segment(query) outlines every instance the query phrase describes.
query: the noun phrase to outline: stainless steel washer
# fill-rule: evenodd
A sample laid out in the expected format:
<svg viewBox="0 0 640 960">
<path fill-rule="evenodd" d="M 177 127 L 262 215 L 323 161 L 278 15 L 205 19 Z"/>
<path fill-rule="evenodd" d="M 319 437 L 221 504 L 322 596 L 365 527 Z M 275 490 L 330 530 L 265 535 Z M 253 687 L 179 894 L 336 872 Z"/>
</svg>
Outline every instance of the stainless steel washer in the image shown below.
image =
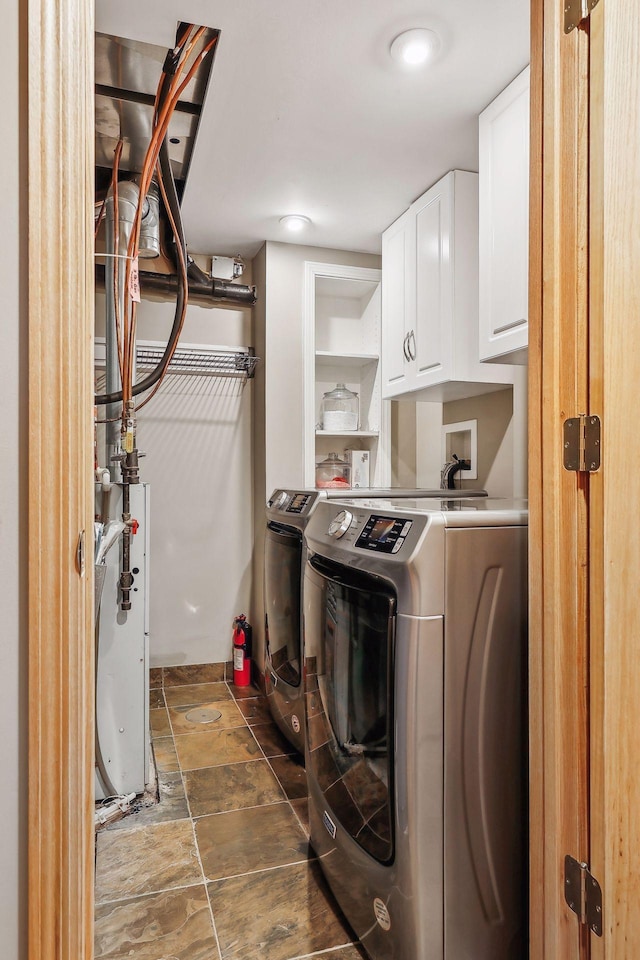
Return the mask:
<svg viewBox="0 0 640 960">
<path fill-rule="evenodd" d="M 311 843 L 339 904 L 373 960 L 513 960 L 527 955 L 525 837 L 527 504 L 493 500 L 449 501 L 383 499 L 319 503 L 305 531 L 308 554 L 304 578 L 304 639 L 307 742 L 306 761 L 310 800 Z"/>
<path fill-rule="evenodd" d="M 339 500 L 348 495 L 351 499 L 370 500 L 374 497 L 391 496 L 398 498 L 433 497 L 439 499 L 444 495 L 442 490 L 376 489 L 342 490 L 341 489 L 304 490 L 276 489 L 267 503 L 264 573 L 266 656 L 265 687 L 272 716 L 283 733 L 300 752 L 304 752 L 304 699 L 301 681 L 302 662 L 301 645 L 301 593 L 303 561 L 303 532 L 319 502 Z M 486 497 L 486 491 L 450 491 L 452 497 Z"/>
</svg>

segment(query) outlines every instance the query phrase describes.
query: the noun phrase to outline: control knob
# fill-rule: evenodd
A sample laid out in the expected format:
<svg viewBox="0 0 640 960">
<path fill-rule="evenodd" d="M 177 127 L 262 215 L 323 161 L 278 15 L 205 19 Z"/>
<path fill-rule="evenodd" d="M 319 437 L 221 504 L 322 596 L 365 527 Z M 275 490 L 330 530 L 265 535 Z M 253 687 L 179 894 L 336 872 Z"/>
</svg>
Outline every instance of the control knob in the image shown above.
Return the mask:
<svg viewBox="0 0 640 960">
<path fill-rule="evenodd" d="M 341 510 L 331 522 L 327 531 L 328 535 L 338 539 L 342 537 L 346 533 L 350 526 L 354 516 L 348 510 Z"/>
<path fill-rule="evenodd" d="M 280 491 L 278 495 L 275 498 L 273 502 L 273 506 L 278 509 L 282 509 L 287 501 L 287 495 L 285 491 Z"/>
</svg>

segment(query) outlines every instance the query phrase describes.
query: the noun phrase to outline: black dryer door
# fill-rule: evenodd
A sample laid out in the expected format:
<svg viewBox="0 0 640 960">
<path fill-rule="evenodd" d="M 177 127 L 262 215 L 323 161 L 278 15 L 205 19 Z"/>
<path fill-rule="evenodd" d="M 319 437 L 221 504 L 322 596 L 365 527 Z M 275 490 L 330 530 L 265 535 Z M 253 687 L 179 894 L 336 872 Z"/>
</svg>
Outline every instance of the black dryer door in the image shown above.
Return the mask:
<svg viewBox="0 0 640 960">
<path fill-rule="evenodd" d="M 396 595 L 391 585 L 381 579 L 313 555 L 305 567 L 305 646 L 312 656 L 306 661 L 307 714 L 310 774 L 321 789 L 331 813 L 363 849 L 380 861 L 389 862 L 393 856 L 392 803 L 393 791 L 393 647 L 395 635 Z"/>
<path fill-rule="evenodd" d="M 302 565 L 302 536 L 300 531 L 270 521 L 267 525 L 265 544 L 264 596 L 266 616 L 267 651 L 270 669 L 282 680 L 292 686 L 299 686 L 301 679 L 301 611 L 300 606 Z"/>
</svg>

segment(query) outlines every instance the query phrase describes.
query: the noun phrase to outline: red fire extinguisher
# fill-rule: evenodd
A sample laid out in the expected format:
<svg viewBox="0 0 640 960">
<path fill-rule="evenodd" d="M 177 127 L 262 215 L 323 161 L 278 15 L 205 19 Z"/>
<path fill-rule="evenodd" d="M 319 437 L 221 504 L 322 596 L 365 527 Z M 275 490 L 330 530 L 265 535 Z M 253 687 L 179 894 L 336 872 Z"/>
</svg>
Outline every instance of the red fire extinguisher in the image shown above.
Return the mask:
<svg viewBox="0 0 640 960">
<path fill-rule="evenodd" d="M 252 629 L 243 613 L 234 619 L 233 644 L 234 680 L 236 686 L 248 686 L 251 679 L 251 651 Z"/>
</svg>

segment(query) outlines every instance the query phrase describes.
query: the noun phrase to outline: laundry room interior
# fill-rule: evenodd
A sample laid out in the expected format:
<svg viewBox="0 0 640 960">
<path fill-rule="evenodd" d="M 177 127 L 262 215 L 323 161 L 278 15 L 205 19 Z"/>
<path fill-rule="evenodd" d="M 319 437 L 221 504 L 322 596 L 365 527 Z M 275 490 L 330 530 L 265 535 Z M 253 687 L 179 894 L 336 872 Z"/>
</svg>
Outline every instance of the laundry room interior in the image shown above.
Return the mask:
<svg viewBox="0 0 640 960">
<path fill-rule="evenodd" d="M 95 960 L 363 960 L 516 960 L 528 951 L 527 796 L 527 337 L 529 252 L 529 2 L 351 2 L 143 3 L 97 0 L 95 16 L 95 579 L 96 585 Z"/>
</svg>

